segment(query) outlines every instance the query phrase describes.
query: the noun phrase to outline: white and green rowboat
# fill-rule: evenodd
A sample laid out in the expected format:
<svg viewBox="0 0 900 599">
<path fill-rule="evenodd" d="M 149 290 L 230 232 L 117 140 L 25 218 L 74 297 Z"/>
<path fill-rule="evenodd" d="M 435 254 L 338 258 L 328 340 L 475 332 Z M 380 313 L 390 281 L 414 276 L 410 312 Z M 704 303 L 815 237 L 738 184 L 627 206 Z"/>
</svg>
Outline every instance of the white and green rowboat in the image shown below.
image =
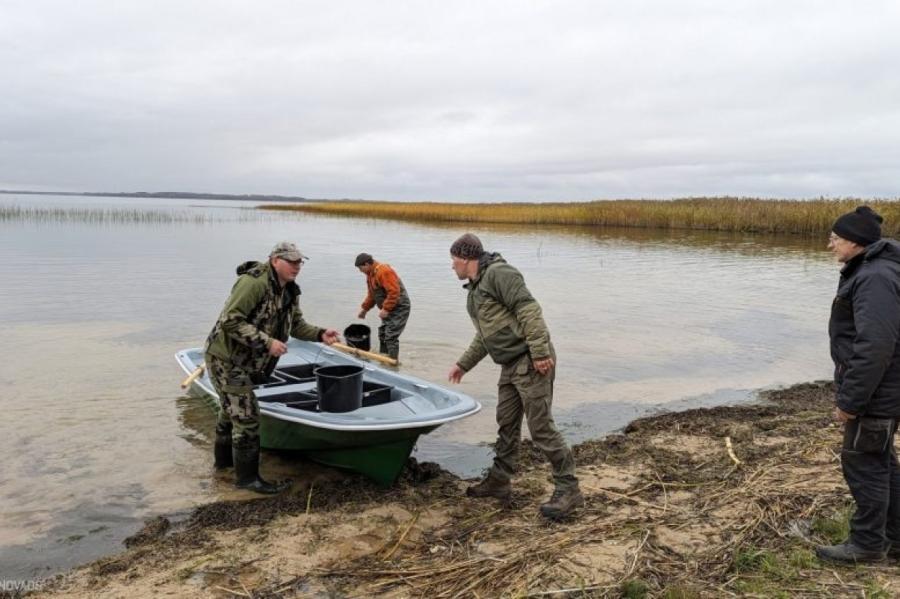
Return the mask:
<svg viewBox="0 0 900 599">
<path fill-rule="evenodd" d="M 443 424 L 475 414 L 482 408 L 473 398 L 410 376 L 387 370 L 320 344 L 292 339 L 288 343 L 288 353 L 282 356 L 270 380 L 254 389 L 260 408 L 260 433 L 262 447 L 269 449 L 299 451 L 315 461 L 361 473 L 384 485 L 392 485 L 406 463 L 419 436 L 430 432 Z M 354 365 L 364 367 L 362 407 L 352 411 L 339 413 L 319 411 L 315 368 L 336 365 Z M 218 397 L 205 371 L 190 386 L 191 395 L 204 397 L 218 410 Z M 176 359 L 185 373 L 192 373 L 204 362 L 203 349 L 195 348 L 177 352 Z"/>
</svg>

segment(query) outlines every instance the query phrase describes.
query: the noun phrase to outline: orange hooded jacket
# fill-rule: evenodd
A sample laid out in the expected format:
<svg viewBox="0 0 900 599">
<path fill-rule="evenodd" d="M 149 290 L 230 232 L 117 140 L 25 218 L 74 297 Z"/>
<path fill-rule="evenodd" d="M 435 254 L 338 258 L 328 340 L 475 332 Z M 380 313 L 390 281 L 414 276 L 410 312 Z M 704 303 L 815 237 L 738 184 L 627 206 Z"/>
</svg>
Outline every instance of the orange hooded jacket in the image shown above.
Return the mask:
<svg viewBox="0 0 900 599">
<path fill-rule="evenodd" d="M 367 283 L 368 293 L 362 305 L 363 310 L 369 310 L 375 306 L 375 292 L 379 287 L 384 289 L 386 296 L 381 308 L 389 312 L 394 308 L 400 299 L 401 291 L 400 278 L 389 264 L 374 261 L 372 270 L 367 275 Z"/>
</svg>

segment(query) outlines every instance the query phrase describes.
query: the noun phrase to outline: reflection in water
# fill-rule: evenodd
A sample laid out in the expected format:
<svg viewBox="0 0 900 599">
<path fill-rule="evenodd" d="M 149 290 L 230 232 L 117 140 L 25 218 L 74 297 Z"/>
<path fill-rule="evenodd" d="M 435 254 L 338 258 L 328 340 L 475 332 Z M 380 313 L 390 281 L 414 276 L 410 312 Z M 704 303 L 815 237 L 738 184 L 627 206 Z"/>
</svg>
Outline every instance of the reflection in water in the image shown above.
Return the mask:
<svg viewBox="0 0 900 599">
<path fill-rule="evenodd" d="M 183 377 L 172 358 L 176 350 L 201 345 L 234 282 L 234 266 L 248 259 L 263 259 L 275 241 L 290 238 L 312 257 L 300 276 L 302 311 L 310 322 L 342 330 L 353 321 L 366 291 L 364 279 L 352 264 L 362 250 L 396 267 L 413 299 L 414 309 L 403 338 L 403 370 L 439 383 L 474 335 L 465 307 L 465 292 L 450 270 L 449 244 L 468 229 L 521 270 L 542 307 L 560 359 L 553 410 L 561 430 L 572 443 L 613 430 L 653 410 L 747 399 L 757 388 L 828 377 L 826 319 L 838 272 L 820 239 L 707 232 L 488 225 L 425 225 L 280 213 L 254 217 L 243 203 L 0 196 L 0 202 L 56 207 L 130 207 L 209 214 L 200 225 L 188 218 L 172 226 L 140 223 L 38 222 L 0 223 L 0 322 L 6 336 L 0 350 L 0 405 L 6 425 L 0 447 L 7 460 L 0 474 L 0 562 L 11 577 L 58 569 L 108 551 L 149 515 L 174 512 L 217 498 L 237 498 L 229 477 L 214 476 L 211 461 L 212 410 L 203 402 L 182 396 L 178 384 Z M 416 458 L 436 460 L 459 474 L 473 476 L 487 465 L 494 436 L 497 368 L 487 359 L 464 378 L 460 389 L 485 404 L 479 415 L 444 427 L 419 440 Z M 266 455 L 266 475 L 302 479 L 321 468 L 288 456 Z"/>
<path fill-rule="evenodd" d="M 176 408 L 182 430 L 180 437 L 191 445 L 205 451 L 212 451 L 216 418 L 215 411 L 202 399 L 190 396 L 181 396 L 176 401 Z"/>
</svg>

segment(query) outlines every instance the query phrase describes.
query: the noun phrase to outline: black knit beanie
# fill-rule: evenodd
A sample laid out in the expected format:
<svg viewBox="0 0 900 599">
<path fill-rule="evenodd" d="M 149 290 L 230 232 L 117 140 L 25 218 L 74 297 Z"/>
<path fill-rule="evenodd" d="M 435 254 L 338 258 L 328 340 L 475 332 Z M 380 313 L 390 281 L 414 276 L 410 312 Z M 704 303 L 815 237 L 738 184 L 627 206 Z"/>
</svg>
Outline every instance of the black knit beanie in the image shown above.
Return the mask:
<svg viewBox="0 0 900 599">
<path fill-rule="evenodd" d="M 357 268 L 365 264 L 371 263 L 374 261 L 373 256 L 367 253 L 360 253 L 356 258 L 354 263 Z"/>
<path fill-rule="evenodd" d="M 832 228 L 833 232 L 842 238 L 864 246 L 868 245 L 877 241 L 881 238 L 881 225 L 883 218 L 867 206 L 859 206 L 854 211 L 840 216 L 835 222 Z"/>
<path fill-rule="evenodd" d="M 451 246 L 450 251 L 450 255 L 465 259 L 478 259 L 485 253 L 480 239 L 472 233 L 466 233 L 458 238 Z"/>
</svg>

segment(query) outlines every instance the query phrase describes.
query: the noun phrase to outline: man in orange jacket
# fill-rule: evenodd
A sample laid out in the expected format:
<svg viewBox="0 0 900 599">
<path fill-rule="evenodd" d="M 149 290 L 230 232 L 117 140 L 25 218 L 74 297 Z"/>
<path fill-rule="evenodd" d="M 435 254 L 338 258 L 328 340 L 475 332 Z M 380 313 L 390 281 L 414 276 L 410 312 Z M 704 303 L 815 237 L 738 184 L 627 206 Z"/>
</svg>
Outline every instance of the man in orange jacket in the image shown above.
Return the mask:
<svg viewBox="0 0 900 599">
<path fill-rule="evenodd" d="M 367 278 L 367 295 L 357 316 L 364 320 L 368 311 L 376 305 L 379 309 L 379 316 L 382 320 L 382 324 L 378 329 L 378 333 L 381 353 L 395 359 L 399 357 L 399 337 L 405 327 L 410 314 L 411 304 L 406 290 L 399 277 L 391 266 L 377 261 L 368 253 L 360 253 L 355 260 L 355 265 Z"/>
</svg>

